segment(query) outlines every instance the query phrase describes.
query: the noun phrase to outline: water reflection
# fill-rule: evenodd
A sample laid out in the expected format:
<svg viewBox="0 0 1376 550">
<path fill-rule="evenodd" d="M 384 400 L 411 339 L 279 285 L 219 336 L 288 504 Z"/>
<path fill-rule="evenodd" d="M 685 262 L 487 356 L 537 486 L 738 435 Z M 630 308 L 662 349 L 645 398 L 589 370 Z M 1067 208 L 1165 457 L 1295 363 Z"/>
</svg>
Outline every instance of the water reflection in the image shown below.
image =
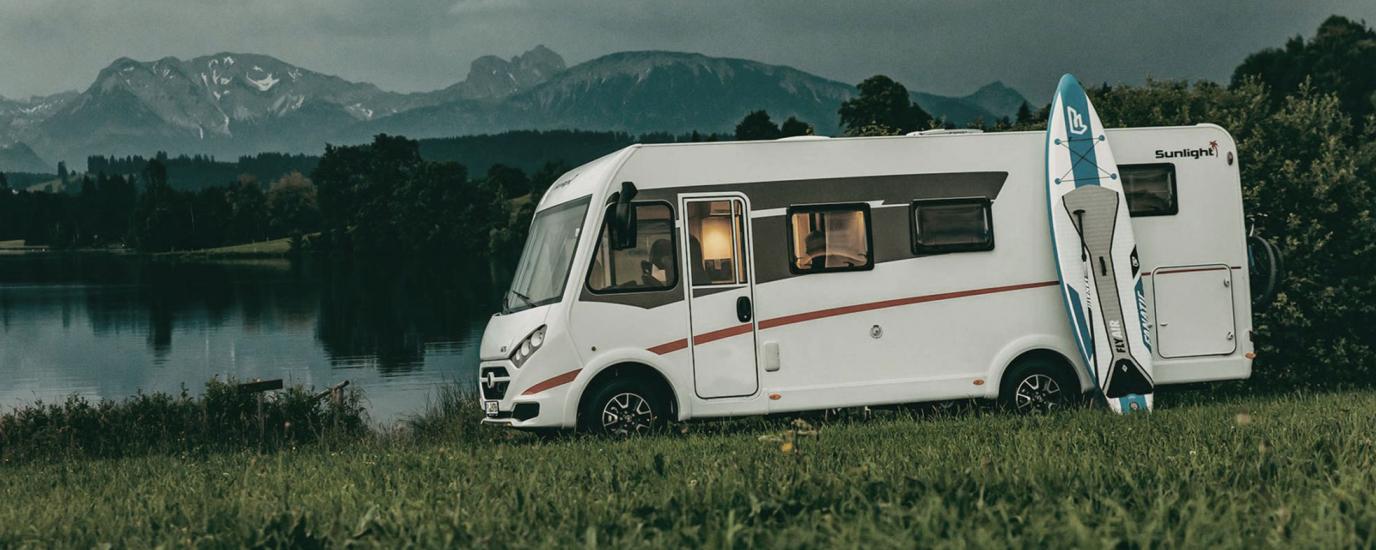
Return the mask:
<svg viewBox="0 0 1376 550">
<path fill-rule="evenodd" d="M 495 301 L 484 265 L 477 269 L 441 262 L 333 262 L 272 259 L 225 262 L 189 262 L 109 255 L 0 256 L 0 408 L 75 393 L 96 397 L 121 397 L 139 390 L 175 390 L 184 384 L 196 389 L 210 376 L 285 378 L 290 382 L 322 386 L 347 377 L 366 390 L 375 418 L 385 422 L 417 409 L 430 389 L 446 380 L 470 380 L 475 367 L 477 339 Z"/>
</svg>

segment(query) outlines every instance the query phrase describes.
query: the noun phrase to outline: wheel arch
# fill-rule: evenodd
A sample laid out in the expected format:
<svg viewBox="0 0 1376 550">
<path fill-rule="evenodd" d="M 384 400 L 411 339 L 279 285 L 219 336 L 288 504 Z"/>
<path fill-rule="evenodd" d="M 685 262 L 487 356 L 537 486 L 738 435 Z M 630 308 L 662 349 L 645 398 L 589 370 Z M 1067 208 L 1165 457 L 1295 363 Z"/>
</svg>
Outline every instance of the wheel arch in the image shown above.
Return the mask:
<svg viewBox="0 0 1376 550">
<path fill-rule="evenodd" d="M 1086 391 L 1086 380 L 1081 379 L 1080 369 L 1076 369 L 1073 361 L 1061 352 L 1047 348 L 1033 348 L 1025 351 L 1018 355 L 1008 363 L 1003 372 L 1005 374 L 1016 366 L 1029 362 L 1036 361 L 1044 362 L 1061 370 L 1076 382 L 1076 393 L 1082 393 Z M 1003 379 L 1001 375 L 996 391 L 1002 392 Z"/>
<path fill-rule="evenodd" d="M 587 374 L 586 382 L 572 392 L 567 401 L 567 414 L 573 426 L 578 426 L 578 416 L 586 397 L 609 380 L 621 377 L 640 377 L 658 386 L 667 393 L 670 409 L 670 418 L 682 419 L 688 404 L 684 402 L 683 394 L 677 390 L 670 378 L 659 368 L 646 361 L 635 359 L 622 359 L 609 362 Z"/>
<path fill-rule="evenodd" d="M 1010 342 L 995 355 L 987 373 L 988 382 L 985 398 L 997 399 L 1007 372 L 1015 366 L 1027 360 L 1038 359 L 1052 360 L 1066 368 L 1076 381 L 1081 393 L 1093 387 L 1093 383 L 1085 369 L 1079 367 L 1078 354 L 1067 327 L 1067 333 L 1062 338 L 1052 334 L 1031 334 Z"/>
</svg>

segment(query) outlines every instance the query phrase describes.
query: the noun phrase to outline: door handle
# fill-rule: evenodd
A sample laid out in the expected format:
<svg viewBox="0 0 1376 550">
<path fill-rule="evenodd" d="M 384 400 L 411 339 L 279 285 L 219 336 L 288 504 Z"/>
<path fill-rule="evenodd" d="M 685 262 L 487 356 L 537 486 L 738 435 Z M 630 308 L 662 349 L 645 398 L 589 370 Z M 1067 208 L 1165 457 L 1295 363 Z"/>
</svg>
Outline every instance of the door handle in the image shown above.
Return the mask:
<svg viewBox="0 0 1376 550">
<path fill-rule="evenodd" d="M 743 323 L 751 321 L 752 315 L 752 306 L 750 298 L 746 296 L 740 296 L 736 302 L 736 309 L 738 320 Z"/>
</svg>

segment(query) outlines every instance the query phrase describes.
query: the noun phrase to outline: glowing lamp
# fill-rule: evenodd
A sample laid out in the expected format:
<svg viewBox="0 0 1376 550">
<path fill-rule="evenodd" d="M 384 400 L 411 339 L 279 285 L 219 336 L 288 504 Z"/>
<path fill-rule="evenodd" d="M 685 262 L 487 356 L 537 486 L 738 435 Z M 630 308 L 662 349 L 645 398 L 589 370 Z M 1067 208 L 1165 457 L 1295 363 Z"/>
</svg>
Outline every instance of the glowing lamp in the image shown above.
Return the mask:
<svg viewBox="0 0 1376 550">
<path fill-rule="evenodd" d="M 731 222 L 729 217 L 708 217 L 703 220 L 701 229 L 703 254 L 704 259 L 715 261 L 726 260 L 733 257 Z"/>
</svg>

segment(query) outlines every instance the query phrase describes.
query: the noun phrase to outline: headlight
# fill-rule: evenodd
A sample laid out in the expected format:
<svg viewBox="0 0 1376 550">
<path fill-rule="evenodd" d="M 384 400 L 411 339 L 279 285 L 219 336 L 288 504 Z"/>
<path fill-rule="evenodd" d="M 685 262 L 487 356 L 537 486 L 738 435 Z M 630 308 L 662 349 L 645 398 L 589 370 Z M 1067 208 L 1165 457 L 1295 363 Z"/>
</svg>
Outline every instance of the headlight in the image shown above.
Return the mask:
<svg viewBox="0 0 1376 550">
<path fill-rule="evenodd" d="M 531 355 L 541 347 L 544 342 L 546 327 L 541 326 L 524 338 L 512 353 L 510 357 L 516 368 L 520 368 L 528 359 Z"/>
</svg>

